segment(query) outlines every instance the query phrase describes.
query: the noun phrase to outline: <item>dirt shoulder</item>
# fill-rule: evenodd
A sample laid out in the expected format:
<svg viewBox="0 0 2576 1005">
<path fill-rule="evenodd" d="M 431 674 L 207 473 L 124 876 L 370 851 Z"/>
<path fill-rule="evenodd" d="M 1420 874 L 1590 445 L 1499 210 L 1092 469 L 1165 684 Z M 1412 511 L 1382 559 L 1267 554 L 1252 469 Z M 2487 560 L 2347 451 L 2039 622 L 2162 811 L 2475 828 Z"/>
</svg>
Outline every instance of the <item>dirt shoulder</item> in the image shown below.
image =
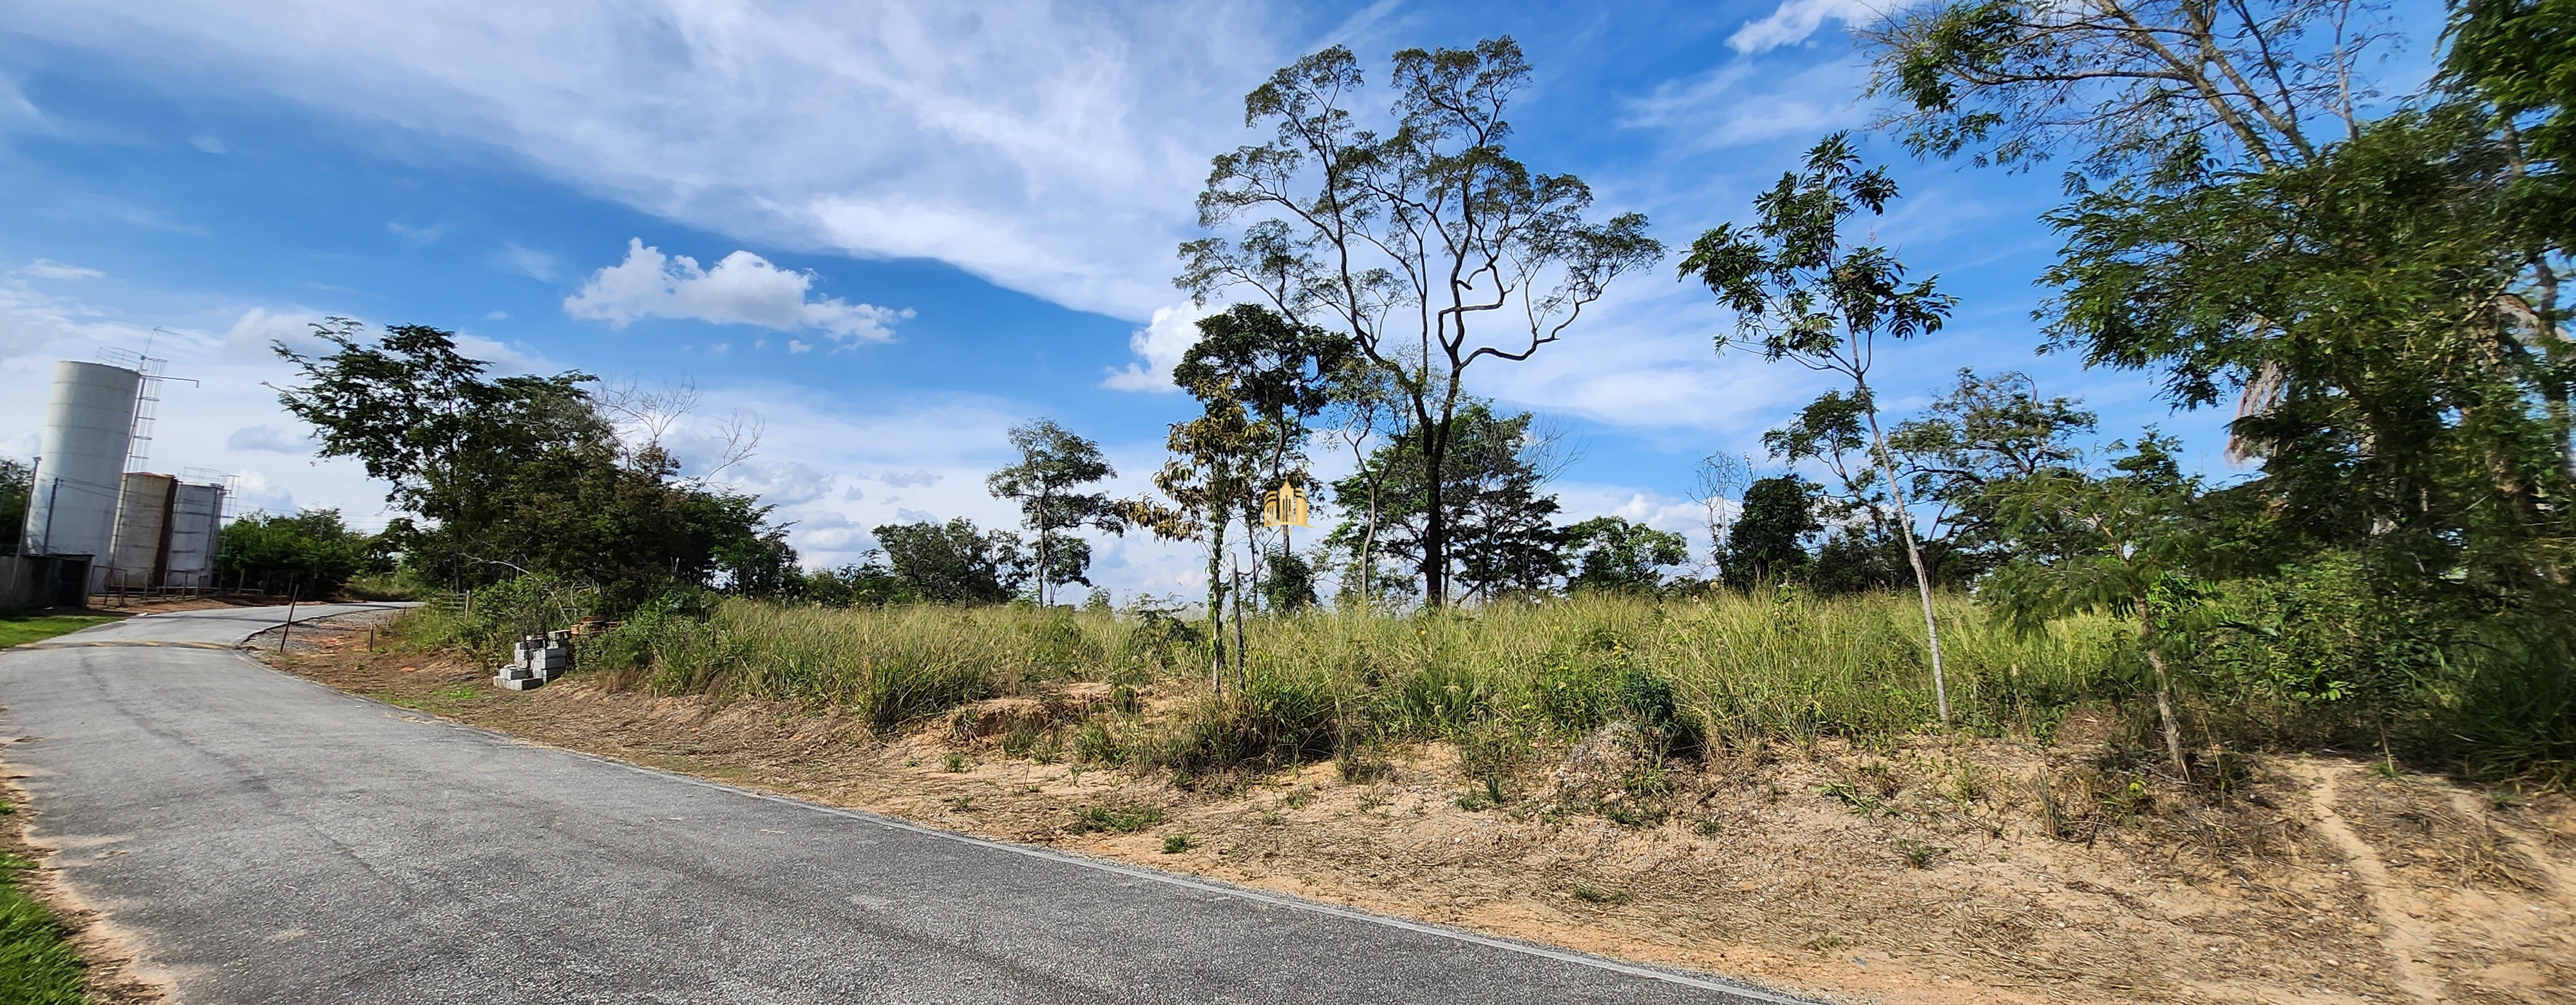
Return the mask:
<svg viewBox="0 0 2576 1005">
<path fill-rule="evenodd" d="M 32 864 L 9 878 L 20 891 L 49 910 L 61 931 L 61 939 L 81 961 L 80 986 L 88 1005 L 146 1005 L 164 1000 L 164 987 L 141 970 L 126 936 L 60 882 L 59 858 L 65 850 L 30 839 L 38 812 L 29 804 L 17 781 L 21 776 L 11 772 L 0 780 L 0 801 L 5 801 L 6 811 L 0 813 L 0 854 Z M 28 994 L 37 989 L 0 980 L 0 985 Z M 0 738 L 0 748 L 17 739 Z"/>
<path fill-rule="evenodd" d="M 2507 797 L 2336 757 L 2247 759 L 2222 793 L 2170 792 L 2104 769 L 2101 742 L 2073 719 L 2050 748 L 1991 741 L 1928 741 L 1869 750 L 1835 742 L 1725 752 L 1664 767 L 1651 802 L 1604 790 L 1599 779 L 1625 770 L 1602 744 L 1576 743 L 1488 788 L 1443 744 L 1405 751 L 1368 782 L 1346 781 L 1331 763 L 1195 789 L 1073 760 L 1059 710 L 1091 708 L 1096 697 L 1071 684 L 1060 700 L 1002 699 L 882 738 L 851 717 L 784 703 L 662 698 L 612 690 L 584 672 L 524 694 L 493 689 L 487 667 L 368 649 L 365 620 L 299 626 L 288 654 L 261 653 L 283 669 L 352 693 L 559 746 L 998 839 L 1030 843 L 1620 958 L 1692 968 L 1837 1000 L 1900 1002 L 2576 1002 L 2576 808 L 2558 794 Z"/>
</svg>

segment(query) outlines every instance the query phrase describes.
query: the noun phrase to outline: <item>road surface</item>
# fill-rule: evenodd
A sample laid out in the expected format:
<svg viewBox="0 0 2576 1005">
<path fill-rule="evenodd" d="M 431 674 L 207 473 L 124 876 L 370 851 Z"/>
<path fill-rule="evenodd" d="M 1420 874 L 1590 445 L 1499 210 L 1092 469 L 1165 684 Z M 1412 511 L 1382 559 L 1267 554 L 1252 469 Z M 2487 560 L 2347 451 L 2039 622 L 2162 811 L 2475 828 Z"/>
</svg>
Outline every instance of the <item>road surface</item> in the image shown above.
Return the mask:
<svg viewBox="0 0 2576 1005">
<path fill-rule="evenodd" d="M 66 883 L 127 933 L 185 1003 L 345 1002 L 1552 1003 L 1788 1002 L 1708 977 L 1668 972 L 1390 919 L 1165 873 L 993 842 L 540 747 L 331 691 L 262 666 L 226 646 L 279 623 L 282 608 L 251 608 L 136 617 L 0 654 L 0 734 L 25 738 L 0 750 L 37 807 L 37 837 L 62 848 Z M 366 608 L 304 606 L 298 619 Z"/>
</svg>

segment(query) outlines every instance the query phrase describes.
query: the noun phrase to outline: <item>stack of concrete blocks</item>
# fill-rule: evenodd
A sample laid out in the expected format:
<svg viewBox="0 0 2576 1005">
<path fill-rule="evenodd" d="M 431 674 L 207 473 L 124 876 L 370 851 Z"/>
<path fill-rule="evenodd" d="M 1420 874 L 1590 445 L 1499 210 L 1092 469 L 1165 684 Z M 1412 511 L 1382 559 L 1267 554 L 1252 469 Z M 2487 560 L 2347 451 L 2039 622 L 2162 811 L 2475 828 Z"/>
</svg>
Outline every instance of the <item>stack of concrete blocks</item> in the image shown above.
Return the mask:
<svg viewBox="0 0 2576 1005">
<path fill-rule="evenodd" d="M 514 659 L 499 670 L 494 679 L 496 685 L 505 689 L 522 691 L 537 688 L 568 671 L 572 666 L 572 651 L 569 631 L 557 631 L 542 635 L 529 635 L 514 646 Z"/>
</svg>

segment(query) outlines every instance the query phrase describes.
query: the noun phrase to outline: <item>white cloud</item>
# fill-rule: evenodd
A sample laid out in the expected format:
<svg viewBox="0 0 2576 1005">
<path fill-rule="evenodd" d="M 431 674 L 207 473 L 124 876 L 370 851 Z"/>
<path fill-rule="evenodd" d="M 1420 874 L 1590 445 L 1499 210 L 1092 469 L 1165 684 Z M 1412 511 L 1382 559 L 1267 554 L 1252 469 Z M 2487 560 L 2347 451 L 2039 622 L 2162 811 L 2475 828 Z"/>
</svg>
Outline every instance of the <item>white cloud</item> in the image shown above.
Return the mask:
<svg viewBox="0 0 2576 1005">
<path fill-rule="evenodd" d="M 1110 368 L 1101 386 L 1112 390 L 1166 393 L 1178 390 L 1169 377 L 1172 369 L 1200 336 L 1196 322 L 1211 310 L 1185 302 L 1181 305 L 1157 308 L 1148 324 L 1130 334 L 1130 348 L 1140 359 L 1122 368 Z"/>
<path fill-rule="evenodd" d="M 596 196 L 746 242 L 889 257 L 927 256 L 1064 305 L 1140 320 L 1169 298 L 1172 246 L 1191 229 L 1191 204 L 1212 153 L 1243 142 L 1241 94 L 1303 42 L 1264 4 L 1145 0 L 1076 5 L 1020 0 L 975 4 L 901 0 L 824 4 L 706 4 L 672 0 L 569 6 L 483 0 L 379 0 L 375 2 L 166 0 L 149 5 L 39 4 L 12 11 L 10 30 L 75 56 L 114 63 L 178 91 L 289 100 L 361 126 L 492 147 Z M 0 90 L 0 116 L 15 96 Z"/>
<path fill-rule="evenodd" d="M 483 318 L 488 321 L 500 321 L 507 320 L 510 316 L 508 312 L 503 310 L 495 310 L 486 313 Z"/>
<path fill-rule="evenodd" d="M 887 471 L 879 475 L 877 480 L 894 487 L 925 487 L 934 484 L 940 480 L 940 476 L 927 470 L 908 472 Z"/>
<path fill-rule="evenodd" d="M 846 342 L 890 340 L 890 326 L 914 313 L 834 298 L 809 299 L 814 275 L 780 269 L 754 253 L 737 250 L 704 270 L 689 256 L 669 256 L 633 238 L 623 262 L 598 270 L 563 306 L 572 317 L 603 320 L 620 329 L 643 317 L 694 319 L 717 324 L 750 324 L 777 330 L 814 329 Z"/>
<path fill-rule="evenodd" d="M 898 508 L 895 512 L 898 520 L 908 523 L 940 523 L 944 522 L 934 514 L 920 510 L 905 508 Z"/>
<path fill-rule="evenodd" d="M 1658 85 L 1647 97 L 1628 101 L 1620 124 L 1674 133 L 1680 145 L 1688 149 L 1713 150 L 1785 139 L 1809 141 L 1830 131 L 1859 126 L 1866 116 L 1860 98 L 1867 68 L 1851 60 L 1827 61 L 1790 74 L 1752 59 L 1738 58 L 1708 72 Z"/>
<path fill-rule="evenodd" d="M 216 155 L 228 153 L 228 148 L 219 138 L 204 134 L 198 134 L 190 137 L 188 141 L 191 146 L 201 152 Z"/>
<path fill-rule="evenodd" d="M 809 352 L 814 348 L 812 344 L 796 339 L 788 339 L 787 348 L 791 354 L 800 354 Z"/>
<path fill-rule="evenodd" d="M 1748 22 L 1728 38 L 1728 45 L 1740 53 L 1752 54 L 1802 42 L 1811 37 L 1827 19 L 1850 24 L 1873 17 L 1877 13 L 1866 0 L 1786 0 L 1765 18 Z"/>
<path fill-rule="evenodd" d="M 310 452 L 312 445 L 309 440 L 289 437 L 278 429 L 264 424 L 238 428 L 227 437 L 225 445 L 228 450 L 250 452 L 270 452 L 292 454 L 304 454 Z"/>
<path fill-rule="evenodd" d="M 389 232 L 402 239 L 405 243 L 418 247 L 434 244 L 444 235 L 444 224 L 435 224 L 425 227 L 413 227 L 397 221 L 388 221 L 386 227 Z"/>
<path fill-rule="evenodd" d="M 107 274 L 99 270 L 69 265 L 38 257 L 18 272 L 40 278 L 59 280 L 72 280 L 102 278 Z"/>
<path fill-rule="evenodd" d="M 502 249 L 493 255 L 492 264 L 502 270 L 541 281 L 551 282 L 555 277 L 557 259 L 553 254 L 524 247 L 512 242 L 505 242 Z"/>
</svg>

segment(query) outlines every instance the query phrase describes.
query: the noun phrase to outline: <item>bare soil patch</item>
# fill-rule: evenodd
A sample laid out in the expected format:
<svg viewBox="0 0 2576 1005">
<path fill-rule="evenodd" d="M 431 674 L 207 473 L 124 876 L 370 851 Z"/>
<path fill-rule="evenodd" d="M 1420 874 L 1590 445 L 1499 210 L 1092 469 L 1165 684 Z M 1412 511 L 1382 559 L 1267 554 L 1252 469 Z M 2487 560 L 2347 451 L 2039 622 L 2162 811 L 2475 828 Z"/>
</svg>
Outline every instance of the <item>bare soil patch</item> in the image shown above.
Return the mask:
<svg viewBox="0 0 2576 1005">
<path fill-rule="evenodd" d="M 2562 795 L 2485 792 L 2337 756 L 2247 758 L 2225 769 L 2228 785 L 2187 791 L 2132 771 L 2106 750 L 2107 724 L 2071 717 L 2053 744 L 1927 739 L 1872 750 L 1835 741 L 1724 751 L 1663 765 L 1647 798 L 1612 735 L 1566 744 L 1490 785 L 1445 744 L 1401 751 L 1371 780 L 1350 782 L 1331 763 L 1175 788 L 1166 777 L 1079 763 L 1068 727 L 1109 700 L 1098 684 L 988 702 L 881 736 L 832 708 L 621 693 L 583 671 L 530 693 L 491 688 L 489 668 L 442 656 L 369 651 L 365 619 L 298 625 L 287 654 L 254 642 L 280 668 L 353 693 L 550 744 L 993 838 L 1030 843 L 1605 955 L 1714 972 L 1832 1000 L 1902 1002 L 2576 1002 L 2576 808 Z M 1169 703 L 1148 690 L 1144 715 Z"/>
</svg>

